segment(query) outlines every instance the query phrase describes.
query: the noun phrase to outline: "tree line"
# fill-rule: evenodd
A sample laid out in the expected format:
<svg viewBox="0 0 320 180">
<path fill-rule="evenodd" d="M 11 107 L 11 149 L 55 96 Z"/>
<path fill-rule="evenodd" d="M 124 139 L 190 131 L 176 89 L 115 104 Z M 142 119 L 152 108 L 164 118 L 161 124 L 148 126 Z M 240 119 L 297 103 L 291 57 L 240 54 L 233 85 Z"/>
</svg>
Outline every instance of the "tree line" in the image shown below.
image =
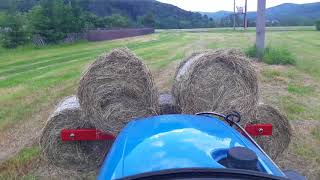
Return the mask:
<svg viewBox="0 0 320 180">
<path fill-rule="evenodd" d="M 138 27 L 151 27 L 167 29 L 168 28 L 207 28 L 216 26 L 214 20 L 200 14 L 183 10 L 171 5 L 161 3 L 157 1 L 143 0 L 117 1 L 119 0 L 101 0 L 97 1 L 83 0 L 2 0 L 4 1 L 0 6 L 0 36 L 3 46 L 9 48 L 14 48 L 30 41 L 35 37 L 41 37 L 47 43 L 57 43 L 63 41 L 70 33 L 81 33 L 89 29 L 106 28 L 108 29 Z M 6 11 L 1 13 L 1 9 Z"/>
<path fill-rule="evenodd" d="M 13 0 L 9 8 L 5 11 L 0 13 L 0 27 L 2 46 L 9 48 L 16 48 L 17 46 L 25 44 L 32 40 L 35 35 L 42 37 L 47 43 L 57 43 L 66 38 L 69 33 L 81 33 L 88 29 L 105 28 L 116 28 L 139 27 L 155 27 L 155 22 L 153 14 L 149 13 L 143 16 L 139 16 L 137 21 L 135 22 L 131 20 L 126 16 L 118 14 L 113 14 L 109 16 L 100 17 L 88 11 L 83 10 L 78 1 L 52 0 L 41 0 L 40 3 L 34 6 L 29 10 L 24 12 L 17 9 L 17 5 Z"/>
<path fill-rule="evenodd" d="M 197 28 L 228 27 L 233 27 L 233 15 L 228 15 L 219 20 L 214 20 L 206 15 L 202 15 L 198 13 L 186 11 L 171 5 L 161 3 L 157 1 L 143 0 L 132 0 L 128 1 L 110 0 L 101 0 L 97 1 L 85 0 L 3 0 L 0 4 L 0 44 L 5 47 L 12 48 L 22 45 L 31 41 L 36 37 L 40 37 L 47 43 L 57 43 L 61 42 L 70 34 L 80 34 L 89 29 L 106 28 L 111 29 L 118 28 L 141 27 L 152 27 L 165 29 L 172 28 L 178 29 Z M 242 16 L 236 16 L 236 25 L 241 26 L 243 22 Z M 248 23 L 249 26 L 255 26 L 255 21 L 249 18 Z M 267 22 L 272 26 L 279 25 L 279 22 Z"/>
</svg>

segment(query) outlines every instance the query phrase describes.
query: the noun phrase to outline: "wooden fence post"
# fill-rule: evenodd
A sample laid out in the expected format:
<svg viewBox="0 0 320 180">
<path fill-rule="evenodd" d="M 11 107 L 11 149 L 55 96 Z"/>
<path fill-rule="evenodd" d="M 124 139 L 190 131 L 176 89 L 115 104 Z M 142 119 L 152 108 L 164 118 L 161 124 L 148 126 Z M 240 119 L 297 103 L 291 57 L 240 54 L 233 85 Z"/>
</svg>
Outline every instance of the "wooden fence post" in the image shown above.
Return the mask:
<svg viewBox="0 0 320 180">
<path fill-rule="evenodd" d="M 247 0 L 245 0 L 245 8 L 244 21 L 244 30 L 246 30 L 248 26 L 247 15 Z"/>
<path fill-rule="evenodd" d="M 265 50 L 265 18 L 266 4 L 266 0 L 258 0 L 258 4 L 256 22 L 256 40 L 257 56 L 261 58 L 263 54 L 264 48 Z"/>
<path fill-rule="evenodd" d="M 233 20 L 233 30 L 237 29 L 236 28 L 236 21 L 235 23 L 236 19 L 236 9 L 235 11 L 236 7 L 235 3 L 236 5 L 236 0 L 234 0 L 234 5 L 233 9 L 234 7 Z"/>
</svg>

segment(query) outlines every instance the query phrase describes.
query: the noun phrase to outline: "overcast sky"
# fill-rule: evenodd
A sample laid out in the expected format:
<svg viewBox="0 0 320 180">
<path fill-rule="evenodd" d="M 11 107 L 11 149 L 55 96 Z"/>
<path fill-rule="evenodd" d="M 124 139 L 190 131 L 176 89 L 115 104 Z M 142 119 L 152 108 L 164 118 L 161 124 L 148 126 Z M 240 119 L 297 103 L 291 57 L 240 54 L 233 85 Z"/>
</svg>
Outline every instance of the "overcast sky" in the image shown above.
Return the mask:
<svg viewBox="0 0 320 180">
<path fill-rule="evenodd" d="M 175 5 L 183 9 L 191 11 L 214 12 L 222 10 L 233 11 L 233 0 L 158 0 L 158 1 Z M 267 0 L 267 7 L 271 7 L 284 3 L 295 3 L 299 4 L 315 2 L 320 2 L 320 0 Z M 256 11 L 257 7 L 257 0 L 248 0 L 248 11 Z M 246 0 L 236 0 L 236 5 L 239 6 L 243 6 L 245 1 Z"/>
</svg>

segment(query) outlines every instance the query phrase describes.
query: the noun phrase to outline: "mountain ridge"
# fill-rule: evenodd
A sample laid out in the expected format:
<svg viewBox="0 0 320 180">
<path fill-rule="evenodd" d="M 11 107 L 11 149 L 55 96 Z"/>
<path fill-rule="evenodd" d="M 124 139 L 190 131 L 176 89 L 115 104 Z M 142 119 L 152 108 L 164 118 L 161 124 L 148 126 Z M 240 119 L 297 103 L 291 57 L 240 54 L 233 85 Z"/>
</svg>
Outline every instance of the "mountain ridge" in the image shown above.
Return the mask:
<svg viewBox="0 0 320 180">
<path fill-rule="evenodd" d="M 267 8 L 266 12 L 266 16 L 267 22 L 276 22 L 277 24 L 276 25 L 290 26 L 291 25 L 313 25 L 316 20 L 320 18 L 320 2 L 316 2 L 314 3 L 307 3 L 303 4 L 287 3 L 282 4 L 273 7 Z M 217 12 L 212 12 L 214 13 L 206 12 L 199 12 L 202 14 L 212 18 L 216 21 L 220 21 L 227 18 L 229 19 L 231 18 L 227 16 L 232 16 L 233 12 L 229 11 L 219 11 Z M 248 17 L 249 25 L 254 25 L 255 20 L 256 16 L 256 12 L 248 12 Z"/>
</svg>

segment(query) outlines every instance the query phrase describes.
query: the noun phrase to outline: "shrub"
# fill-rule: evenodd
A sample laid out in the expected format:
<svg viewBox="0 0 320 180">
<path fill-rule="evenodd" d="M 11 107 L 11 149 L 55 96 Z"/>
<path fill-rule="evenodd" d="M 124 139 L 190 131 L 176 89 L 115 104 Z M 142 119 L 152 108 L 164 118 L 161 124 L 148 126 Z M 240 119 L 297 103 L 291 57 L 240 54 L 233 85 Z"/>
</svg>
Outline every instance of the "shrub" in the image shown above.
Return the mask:
<svg viewBox="0 0 320 180">
<path fill-rule="evenodd" d="M 248 57 L 253 58 L 257 57 L 257 50 L 255 45 L 253 46 L 251 46 L 245 50 L 245 53 Z"/>
<path fill-rule="evenodd" d="M 83 31 L 86 24 L 85 19 L 86 15 L 78 5 L 78 1 L 73 2 L 72 6 L 65 4 L 65 0 L 41 0 L 39 5 L 35 6 L 30 10 L 28 12 L 29 28 L 30 32 L 34 35 L 39 35 L 44 38 L 46 42 L 53 43 L 57 43 L 66 38 L 68 34 L 73 33 L 79 33 Z"/>
<path fill-rule="evenodd" d="M 3 24 L 2 42 L 2 46 L 6 48 L 16 48 L 17 46 L 26 44 L 28 41 L 28 34 L 24 26 L 24 21 L 25 19 L 23 15 L 21 14 L 11 15 L 13 14 L 8 14 L 6 20 Z"/>
<path fill-rule="evenodd" d="M 320 19 L 318 20 L 317 20 L 315 24 L 316 26 L 316 30 L 320 31 Z"/>
<path fill-rule="evenodd" d="M 295 64 L 296 62 L 295 58 L 292 54 L 291 52 L 286 49 L 280 48 L 275 48 L 267 47 L 264 52 L 263 57 L 263 61 L 268 64 Z"/>
<path fill-rule="evenodd" d="M 276 48 L 268 47 L 263 51 L 262 61 L 268 64 L 295 64 L 296 62 L 296 60 L 294 56 L 291 52 L 286 49 L 282 48 Z M 247 48 L 246 51 L 245 50 L 247 56 L 253 58 L 257 58 L 257 51 L 256 46 L 254 46 Z"/>
</svg>

